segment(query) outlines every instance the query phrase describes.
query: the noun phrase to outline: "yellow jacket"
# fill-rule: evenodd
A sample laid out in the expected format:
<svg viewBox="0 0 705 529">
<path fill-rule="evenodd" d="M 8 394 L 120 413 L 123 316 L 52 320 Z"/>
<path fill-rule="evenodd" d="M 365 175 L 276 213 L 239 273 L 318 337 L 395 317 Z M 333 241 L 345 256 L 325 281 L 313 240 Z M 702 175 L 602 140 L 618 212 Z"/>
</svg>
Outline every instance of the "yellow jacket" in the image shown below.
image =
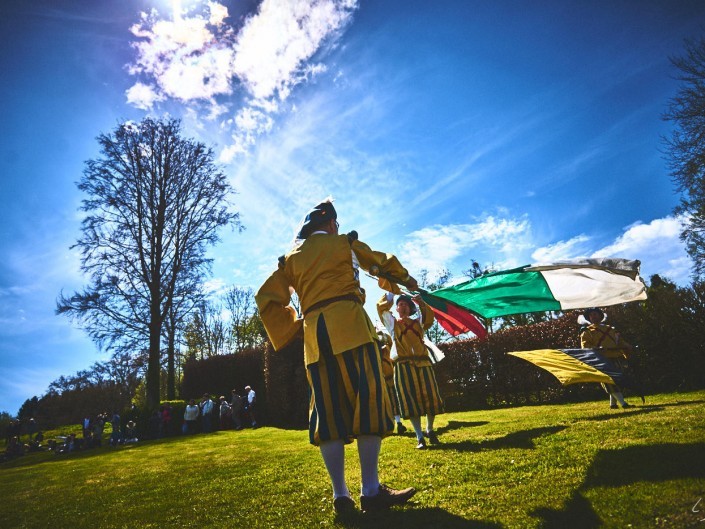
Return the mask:
<svg viewBox="0 0 705 529">
<path fill-rule="evenodd" d="M 618 333 L 610 326 L 603 324 L 590 324 L 581 331 L 580 336 L 582 348 L 591 349 L 600 349 L 602 354 L 608 358 L 627 358 L 631 350 L 631 345 L 620 337 Z"/>
<path fill-rule="evenodd" d="M 391 347 L 393 343 L 391 337 L 387 334 L 382 332 L 378 332 L 377 335 L 378 344 L 380 349 L 382 364 L 383 375 L 385 380 L 393 382 L 394 368 L 394 364 L 391 358 Z"/>
<path fill-rule="evenodd" d="M 307 365 L 318 361 L 319 354 L 316 327 L 319 315 L 323 314 L 333 353 L 338 354 L 376 340 L 376 331 L 362 305 L 365 296 L 360 289 L 358 273 L 352 259 L 365 271 L 376 265 L 380 271 L 405 280 L 409 278 L 408 272 L 393 255 L 374 251 L 358 240 L 350 241 L 346 235 L 335 235 L 318 232 L 308 237 L 301 245 L 286 255 L 284 261 L 260 288 L 255 297 L 262 321 L 274 348 L 279 350 L 292 340 L 303 328 L 305 361 Z M 299 317 L 290 303 L 293 290 L 298 294 L 303 318 Z M 342 296 L 346 298 L 326 305 L 325 301 Z"/>
<path fill-rule="evenodd" d="M 391 308 L 393 304 L 393 299 L 391 295 L 384 294 L 377 304 L 377 309 L 381 320 L 392 334 L 398 357 L 396 361 L 401 362 L 413 360 L 418 365 L 431 365 L 427 349 L 423 341 L 425 331 L 433 325 L 434 319 L 433 313 L 429 306 L 422 301 L 419 303 L 420 319 L 412 318 L 396 319 L 391 313 Z"/>
</svg>

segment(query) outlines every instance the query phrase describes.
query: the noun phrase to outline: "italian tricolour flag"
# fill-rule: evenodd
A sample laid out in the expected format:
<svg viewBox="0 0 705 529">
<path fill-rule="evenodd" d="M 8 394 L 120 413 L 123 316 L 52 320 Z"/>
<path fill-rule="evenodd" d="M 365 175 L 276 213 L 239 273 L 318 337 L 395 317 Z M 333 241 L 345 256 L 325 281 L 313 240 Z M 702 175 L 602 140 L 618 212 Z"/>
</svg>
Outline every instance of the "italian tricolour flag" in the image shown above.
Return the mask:
<svg viewBox="0 0 705 529">
<path fill-rule="evenodd" d="M 592 307 L 602 307 L 646 299 L 646 287 L 639 275 L 640 261 L 613 259 L 587 259 L 540 265 L 529 265 L 514 269 L 486 274 L 482 276 L 428 293 L 422 294 L 427 303 L 433 308 L 443 313 L 452 313 L 456 305 L 484 318 L 492 318 L 516 314 L 547 311 L 559 311 Z M 441 306 L 445 300 L 447 307 Z"/>
</svg>

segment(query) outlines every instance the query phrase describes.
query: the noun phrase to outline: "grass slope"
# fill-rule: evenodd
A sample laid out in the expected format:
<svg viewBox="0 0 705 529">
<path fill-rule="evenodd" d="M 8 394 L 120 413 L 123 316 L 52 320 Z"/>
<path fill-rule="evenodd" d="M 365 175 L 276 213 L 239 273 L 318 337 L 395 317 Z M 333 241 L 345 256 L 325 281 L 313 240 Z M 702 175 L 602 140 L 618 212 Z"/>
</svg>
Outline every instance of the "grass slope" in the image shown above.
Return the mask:
<svg viewBox="0 0 705 529">
<path fill-rule="evenodd" d="M 437 528 L 588 528 L 705 527 L 705 499 L 705 476 L 705 392 L 650 396 L 646 404 L 627 410 L 609 410 L 607 402 L 527 407 L 446 414 L 438 417 L 436 423 L 443 445 L 417 452 L 413 436 L 393 436 L 384 441 L 380 464 L 381 480 L 395 487 L 414 485 L 419 491 L 412 505 L 383 513 L 359 515 L 342 521 L 334 516 L 328 479 L 317 449 L 308 445 L 306 432 L 271 428 L 167 439 L 70 455 L 34 454 L 0 465 L 0 523 L 7 528 L 76 528 L 215 527 L 280 528 L 284 527 Z M 346 447 L 349 488 L 355 495 L 360 486 L 355 444 Z"/>
</svg>

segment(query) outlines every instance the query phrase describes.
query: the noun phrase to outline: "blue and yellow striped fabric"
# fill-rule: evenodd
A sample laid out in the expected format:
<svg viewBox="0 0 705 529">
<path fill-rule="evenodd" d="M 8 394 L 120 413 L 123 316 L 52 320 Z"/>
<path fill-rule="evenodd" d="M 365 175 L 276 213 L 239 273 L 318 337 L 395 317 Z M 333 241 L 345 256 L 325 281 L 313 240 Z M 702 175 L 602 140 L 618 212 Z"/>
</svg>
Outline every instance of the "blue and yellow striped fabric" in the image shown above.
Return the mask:
<svg viewBox="0 0 705 529">
<path fill-rule="evenodd" d="M 315 445 L 328 441 L 342 439 L 347 442 L 360 435 L 376 435 L 385 436 L 393 432 L 393 416 L 387 388 L 382 372 L 381 356 L 375 342 L 371 342 L 336 355 L 333 354 L 324 318 L 320 316 L 317 323 L 317 336 L 320 355 L 318 361 L 307 366 L 307 376 L 310 390 L 309 433 L 310 442 Z"/>
<path fill-rule="evenodd" d="M 596 382 L 621 386 L 625 383 L 623 372 L 612 362 L 593 349 L 543 349 L 530 351 L 512 352 L 508 354 L 525 360 L 551 373 L 564 385 L 579 383 Z"/>
<path fill-rule="evenodd" d="M 427 362 L 420 366 L 416 365 L 414 361 L 396 361 L 394 377 L 401 417 L 407 418 L 421 416 L 428 414 L 437 415 L 444 412 L 444 406 L 440 394 L 433 367 Z"/>
</svg>

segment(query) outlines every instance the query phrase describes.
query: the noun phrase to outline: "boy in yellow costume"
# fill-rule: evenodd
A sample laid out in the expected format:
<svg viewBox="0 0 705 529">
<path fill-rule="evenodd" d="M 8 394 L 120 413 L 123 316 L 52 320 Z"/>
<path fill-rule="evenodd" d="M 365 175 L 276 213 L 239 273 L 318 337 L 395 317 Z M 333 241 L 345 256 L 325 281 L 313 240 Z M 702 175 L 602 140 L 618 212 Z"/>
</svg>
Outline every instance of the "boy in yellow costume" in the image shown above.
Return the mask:
<svg viewBox="0 0 705 529">
<path fill-rule="evenodd" d="M 581 347 L 585 349 L 595 349 L 612 362 L 623 372 L 626 367 L 626 361 L 632 350 L 632 346 L 620 337 L 613 327 L 603 324 L 605 317 L 603 311 L 598 308 L 589 308 L 584 311 L 583 317 L 589 324 L 581 329 L 580 333 Z M 617 402 L 624 408 L 632 407 L 624 399 L 620 388 L 616 385 L 603 383 L 602 386 L 610 396 L 610 409 L 618 409 Z"/>
<path fill-rule="evenodd" d="M 391 336 L 384 331 L 378 330 L 377 334 L 378 338 L 378 344 L 382 358 L 382 365 L 383 373 L 387 387 L 387 392 L 391 403 L 398 435 L 404 433 L 408 430 L 401 421 L 398 399 L 396 393 L 394 381 L 394 362 L 391 356 L 391 350 L 393 343 Z"/>
<path fill-rule="evenodd" d="M 415 489 L 395 490 L 379 483 L 378 461 L 382 438 L 392 432 L 391 408 L 384 380 L 375 329 L 363 307 L 364 294 L 360 288 L 358 270 L 372 267 L 405 279 L 412 284 L 416 283 L 393 255 L 373 251 L 353 235 L 338 235 L 337 212 L 330 201 L 325 201 L 314 208 L 307 216 L 297 238 L 303 242 L 280 260 L 278 269 L 269 277 L 256 294 L 256 300 L 264 326 L 275 350 L 282 348 L 303 330 L 305 364 L 310 391 L 309 441 L 319 447 L 332 483 L 335 509 L 340 513 L 352 512 L 355 508 L 345 481 L 344 445 L 356 437 L 362 477 L 361 506 L 363 510 L 383 509 L 406 503 L 415 493 Z M 299 318 L 290 303 L 293 290 L 298 294 L 303 318 Z"/>
<path fill-rule="evenodd" d="M 421 416 L 426 414 L 427 422 L 426 434 L 432 444 L 438 444 L 439 440 L 433 429 L 435 416 L 445 411 L 430 358 L 424 340 L 424 332 L 432 326 L 434 319 L 432 311 L 419 295 L 412 298 L 406 295 L 400 295 L 397 300 L 398 319 L 392 315 L 393 294 L 387 292 L 377 304 L 378 313 L 381 320 L 393 338 L 397 353 L 394 369 L 394 380 L 401 416 L 410 419 L 417 437 L 417 449 L 424 449 L 426 445 L 421 424 Z M 420 318 L 411 318 L 416 312 L 416 303 L 420 311 Z"/>
</svg>

